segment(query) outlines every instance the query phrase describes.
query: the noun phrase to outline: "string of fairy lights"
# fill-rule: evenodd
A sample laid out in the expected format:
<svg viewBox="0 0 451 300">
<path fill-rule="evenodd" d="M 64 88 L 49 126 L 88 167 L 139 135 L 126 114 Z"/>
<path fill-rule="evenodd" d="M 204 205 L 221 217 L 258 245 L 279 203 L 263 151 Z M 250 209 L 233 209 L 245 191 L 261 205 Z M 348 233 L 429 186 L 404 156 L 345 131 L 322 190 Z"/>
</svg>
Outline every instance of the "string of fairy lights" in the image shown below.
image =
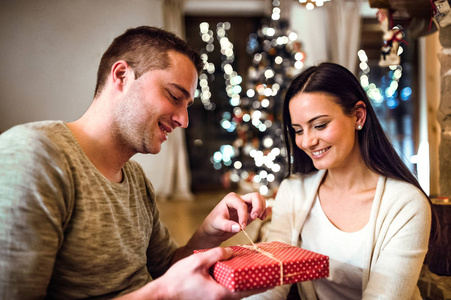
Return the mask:
<svg viewBox="0 0 451 300">
<path fill-rule="evenodd" d="M 330 0 L 298 0 L 299 3 L 304 6 L 308 10 L 312 10 L 316 7 L 321 7 L 327 2 L 332 1 Z"/>
<path fill-rule="evenodd" d="M 199 87 L 196 94 L 201 100 L 205 109 L 213 111 L 216 107 L 209 86 L 209 78 L 217 69 L 209 60 L 209 55 L 215 48 L 214 43 L 215 39 L 219 43 L 222 61 L 220 67 L 224 75 L 225 89 L 231 109 L 221 113 L 220 127 L 230 133 L 236 133 L 237 137 L 231 144 L 224 144 L 213 154 L 210 160 L 215 169 L 225 171 L 226 175 L 231 182 L 238 183 L 246 182 L 262 194 L 267 196 L 272 193 L 271 185 L 283 177 L 283 166 L 285 162 L 286 153 L 283 146 L 281 124 L 277 110 L 281 100 L 281 95 L 289 81 L 303 69 L 304 65 L 305 54 L 300 50 L 300 43 L 296 44 L 297 34 L 287 28 L 282 28 L 280 21 L 281 13 L 279 0 L 274 0 L 272 12 L 269 22 L 262 25 L 258 31 L 250 35 L 246 49 L 252 58 L 252 64 L 249 68 L 248 73 L 249 82 L 243 83 L 243 79 L 232 66 L 235 59 L 233 43 L 226 37 L 231 25 L 227 22 L 219 22 L 214 29 L 206 22 L 201 23 L 199 27 L 202 39 L 205 43 L 205 48 L 201 55 L 205 67 L 199 78 Z"/>
<path fill-rule="evenodd" d="M 360 71 L 360 83 L 375 107 L 379 107 L 385 103 L 389 109 L 395 109 L 399 104 L 399 98 L 403 101 L 408 101 L 412 93 L 412 89 L 408 86 L 403 88 L 398 94 L 399 82 L 402 76 L 403 69 L 401 65 L 394 65 L 388 66 L 389 70 L 386 75 L 382 78 L 383 86 L 378 86 L 374 83 L 370 81 L 370 72 L 371 70 L 368 64 L 368 58 L 366 53 L 362 48 L 357 54 L 360 61 L 359 65 Z M 403 52 L 403 48 L 400 46 L 398 50 L 398 56 Z"/>
</svg>

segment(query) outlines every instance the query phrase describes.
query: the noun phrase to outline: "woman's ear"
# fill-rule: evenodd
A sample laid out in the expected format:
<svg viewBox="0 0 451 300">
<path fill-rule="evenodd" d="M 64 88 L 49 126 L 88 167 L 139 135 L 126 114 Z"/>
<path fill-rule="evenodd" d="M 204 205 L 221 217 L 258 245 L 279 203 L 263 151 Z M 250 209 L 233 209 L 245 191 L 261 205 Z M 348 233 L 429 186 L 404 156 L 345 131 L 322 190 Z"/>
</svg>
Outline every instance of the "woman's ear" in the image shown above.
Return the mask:
<svg viewBox="0 0 451 300">
<path fill-rule="evenodd" d="M 363 127 L 366 121 L 367 110 L 366 109 L 366 104 L 362 101 L 358 101 L 355 105 L 354 110 L 354 114 L 356 118 L 356 128 L 357 130 L 361 130 Z"/>
</svg>

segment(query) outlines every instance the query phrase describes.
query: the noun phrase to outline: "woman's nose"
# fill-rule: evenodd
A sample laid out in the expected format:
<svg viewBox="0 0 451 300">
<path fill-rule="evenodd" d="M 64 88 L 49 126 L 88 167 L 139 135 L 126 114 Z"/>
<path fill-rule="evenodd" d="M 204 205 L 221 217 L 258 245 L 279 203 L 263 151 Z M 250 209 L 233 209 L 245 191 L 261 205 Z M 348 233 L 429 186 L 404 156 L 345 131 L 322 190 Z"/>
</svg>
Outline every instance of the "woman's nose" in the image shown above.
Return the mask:
<svg viewBox="0 0 451 300">
<path fill-rule="evenodd" d="M 306 131 L 304 131 L 304 133 L 302 136 L 302 138 L 301 145 L 303 149 L 308 149 L 317 144 L 317 139 L 315 135 Z"/>
</svg>

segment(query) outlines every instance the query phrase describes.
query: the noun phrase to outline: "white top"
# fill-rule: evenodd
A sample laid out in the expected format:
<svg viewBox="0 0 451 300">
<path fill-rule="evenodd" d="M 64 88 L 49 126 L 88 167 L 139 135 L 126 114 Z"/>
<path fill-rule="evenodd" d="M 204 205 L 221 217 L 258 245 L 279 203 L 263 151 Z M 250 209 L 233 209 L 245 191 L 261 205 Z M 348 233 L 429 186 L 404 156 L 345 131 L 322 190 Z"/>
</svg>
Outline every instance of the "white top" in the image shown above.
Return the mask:
<svg viewBox="0 0 451 300">
<path fill-rule="evenodd" d="M 301 232 L 301 237 L 303 241 L 303 248 L 329 256 L 330 272 L 329 277 L 312 281 L 319 299 L 342 299 L 346 300 L 357 299 L 361 299 L 362 295 L 362 277 L 364 262 L 365 236 L 367 235 L 368 225 L 356 232 L 345 232 L 337 228 L 327 217 L 322 208 L 318 195 L 314 202 L 312 209 L 306 219 L 305 224 Z M 346 247 L 341 246 L 346 244 Z"/>
</svg>

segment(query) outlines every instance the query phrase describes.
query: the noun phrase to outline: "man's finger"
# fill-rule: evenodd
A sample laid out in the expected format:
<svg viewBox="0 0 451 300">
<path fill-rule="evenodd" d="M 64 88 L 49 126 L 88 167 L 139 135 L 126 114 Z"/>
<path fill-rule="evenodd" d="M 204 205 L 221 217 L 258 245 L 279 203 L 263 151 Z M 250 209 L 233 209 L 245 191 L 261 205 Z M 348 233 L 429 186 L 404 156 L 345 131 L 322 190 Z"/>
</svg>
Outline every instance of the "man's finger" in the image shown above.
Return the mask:
<svg viewBox="0 0 451 300">
<path fill-rule="evenodd" d="M 217 262 L 221 260 L 226 260 L 230 258 L 232 256 L 233 252 L 231 249 L 227 248 L 219 247 L 215 247 L 217 248 L 210 249 L 204 252 L 201 252 L 194 254 L 196 259 L 198 260 L 199 265 L 204 267 L 208 269 L 212 266 Z"/>
</svg>

